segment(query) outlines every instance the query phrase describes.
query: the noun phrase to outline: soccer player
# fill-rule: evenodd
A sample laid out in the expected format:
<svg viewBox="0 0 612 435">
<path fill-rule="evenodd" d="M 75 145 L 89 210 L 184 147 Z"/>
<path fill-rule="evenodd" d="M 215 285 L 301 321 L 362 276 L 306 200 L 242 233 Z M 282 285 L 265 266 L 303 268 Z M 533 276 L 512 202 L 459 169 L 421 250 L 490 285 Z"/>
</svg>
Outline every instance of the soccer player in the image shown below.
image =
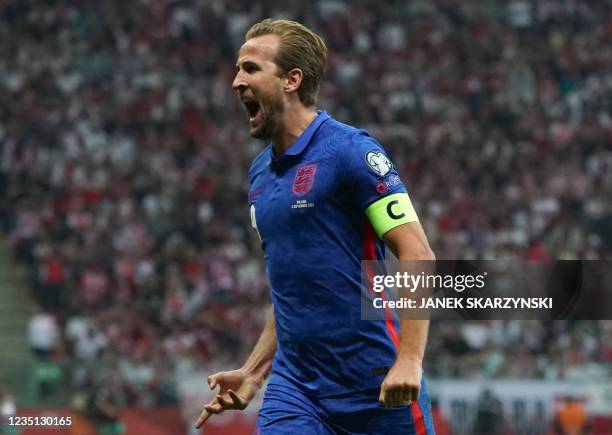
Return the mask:
<svg viewBox="0 0 612 435">
<path fill-rule="evenodd" d="M 219 393 L 205 407 L 195 426 L 200 428 L 210 416 L 231 409 L 244 409 L 270 376 L 257 423 L 257 434 L 433 434 L 430 404 L 422 374 L 422 361 L 428 330 L 428 320 L 361 320 L 361 260 L 383 260 L 385 243 L 401 261 L 435 259 L 402 182 L 382 147 L 368 133 L 341 123 L 314 107 L 327 58 L 327 49 L 321 38 L 298 22 L 266 19 L 250 28 L 238 55 L 233 86 L 247 110 L 251 136 L 271 142 L 255 159 L 249 172 L 250 187 L 249 198 L 252 225 L 261 239 L 270 282 L 273 305 L 263 331 L 249 358 L 239 370 L 216 373 L 208 378 L 209 388 L 221 387 Z"/>
</svg>

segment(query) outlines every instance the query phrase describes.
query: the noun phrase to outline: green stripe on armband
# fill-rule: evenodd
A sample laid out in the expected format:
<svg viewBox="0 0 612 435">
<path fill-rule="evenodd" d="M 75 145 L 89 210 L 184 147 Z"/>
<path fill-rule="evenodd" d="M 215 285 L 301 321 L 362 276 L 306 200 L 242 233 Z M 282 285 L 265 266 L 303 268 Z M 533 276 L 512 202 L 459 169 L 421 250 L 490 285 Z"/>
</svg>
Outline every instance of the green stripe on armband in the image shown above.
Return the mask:
<svg viewBox="0 0 612 435">
<path fill-rule="evenodd" d="M 373 203 L 366 209 L 366 213 L 379 238 L 382 238 L 385 233 L 401 224 L 413 222 L 418 222 L 418 218 L 407 193 L 396 193 L 380 199 Z"/>
</svg>

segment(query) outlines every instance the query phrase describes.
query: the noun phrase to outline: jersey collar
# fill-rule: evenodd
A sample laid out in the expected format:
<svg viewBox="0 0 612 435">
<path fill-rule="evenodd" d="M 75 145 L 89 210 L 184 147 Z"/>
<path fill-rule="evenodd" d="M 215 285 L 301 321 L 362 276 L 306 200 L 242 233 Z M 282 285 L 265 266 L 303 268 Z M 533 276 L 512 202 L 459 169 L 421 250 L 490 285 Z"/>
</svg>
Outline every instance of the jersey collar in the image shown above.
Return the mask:
<svg viewBox="0 0 612 435">
<path fill-rule="evenodd" d="M 311 123 L 302 133 L 295 142 L 291 145 L 283 155 L 279 156 L 274 156 L 273 159 L 279 159 L 285 156 L 294 156 L 300 154 L 307 146 L 320 125 L 328 119 L 330 118 L 329 114 L 325 111 L 317 110 L 318 115 Z"/>
</svg>

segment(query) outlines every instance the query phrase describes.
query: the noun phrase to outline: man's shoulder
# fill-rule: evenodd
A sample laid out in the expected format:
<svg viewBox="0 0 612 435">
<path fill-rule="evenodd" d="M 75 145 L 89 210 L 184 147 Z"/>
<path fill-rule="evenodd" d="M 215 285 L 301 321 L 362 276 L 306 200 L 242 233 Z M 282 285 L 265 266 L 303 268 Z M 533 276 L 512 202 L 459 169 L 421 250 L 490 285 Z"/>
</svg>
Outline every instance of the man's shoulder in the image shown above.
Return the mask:
<svg viewBox="0 0 612 435">
<path fill-rule="evenodd" d="M 332 146 L 340 151 L 348 147 L 351 147 L 360 142 L 366 140 L 372 140 L 372 139 L 368 132 L 364 129 L 349 125 L 341 122 L 333 118 L 331 118 L 321 126 L 319 141 L 320 140 L 328 140 Z"/>
</svg>

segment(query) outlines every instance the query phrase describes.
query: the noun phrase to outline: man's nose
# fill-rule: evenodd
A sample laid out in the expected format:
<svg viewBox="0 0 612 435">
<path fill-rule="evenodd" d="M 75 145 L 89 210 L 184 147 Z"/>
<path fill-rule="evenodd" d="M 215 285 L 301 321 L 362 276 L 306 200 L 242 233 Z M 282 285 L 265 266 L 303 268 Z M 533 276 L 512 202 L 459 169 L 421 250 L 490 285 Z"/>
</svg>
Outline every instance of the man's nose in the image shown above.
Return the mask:
<svg viewBox="0 0 612 435">
<path fill-rule="evenodd" d="M 238 71 L 236 75 L 232 84 L 232 88 L 237 91 L 241 89 L 242 88 L 246 87 L 246 83 L 243 77 L 242 71 Z"/>
</svg>

